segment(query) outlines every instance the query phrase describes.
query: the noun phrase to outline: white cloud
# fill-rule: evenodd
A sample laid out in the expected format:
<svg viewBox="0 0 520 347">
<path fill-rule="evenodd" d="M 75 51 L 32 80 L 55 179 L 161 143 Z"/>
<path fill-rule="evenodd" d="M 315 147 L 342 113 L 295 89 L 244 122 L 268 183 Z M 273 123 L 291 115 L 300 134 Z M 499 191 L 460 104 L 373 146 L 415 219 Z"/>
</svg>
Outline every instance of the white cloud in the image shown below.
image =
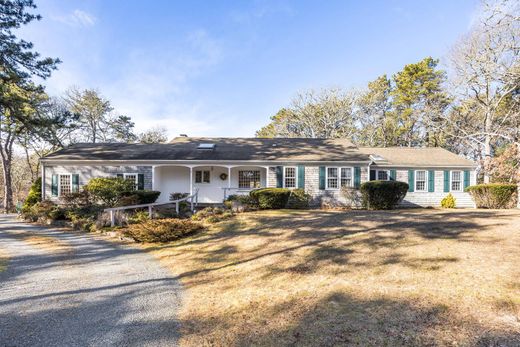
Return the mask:
<svg viewBox="0 0 520 347">
<path fill-rule="evenodd" d="M 52 16 L 51 18 L 54 20 L 73 27 L 91 27 L 96 23 L 97 19 L 92 15 L 84 11 L 77 9 L 76 8 L 73 12 L 66 15 L 58 16 Z"/>
</svg>

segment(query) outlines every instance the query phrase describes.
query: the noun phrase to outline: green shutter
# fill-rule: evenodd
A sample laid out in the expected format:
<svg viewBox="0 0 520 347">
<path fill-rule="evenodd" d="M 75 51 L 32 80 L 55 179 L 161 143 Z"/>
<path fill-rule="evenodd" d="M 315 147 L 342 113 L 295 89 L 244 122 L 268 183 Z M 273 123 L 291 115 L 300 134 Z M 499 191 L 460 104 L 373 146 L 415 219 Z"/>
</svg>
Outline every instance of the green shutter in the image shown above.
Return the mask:
<svg viewBox="0 0 520 347">
<path fill-rule="evenodd" d="M 144 174 L 138 174 L 138 180 L 137 189 L 140 190 L 144 190 Z"/>
<path fill-rule="evenodd" d="M 79 192 L 79 174 L 72 174 L 72 192 Z"/>
<path fill-rule="evenodd" d="M 370 170 L 370 181 L 376 180 L 376 170 Z"/>
<path fill-rule="evenodd" d="M 390 180 L 395 181 L 396 181 L 396 171 L 395 169 L 391 169 L 390 172 Z"/>
<path fill-rule="evenodd" d="M 51 192 L 52 196 L 54 197 L 58 196 L 58 175 L 54 175 L 56 174 L 52 175 Z"/>
<path fill-rule="evenodd" d="M 464 173 L 464 192 L 468 186 L 469 188 L 470 182 L 470 172 L 469 170 L 465 170 Z"/>
<path fill-rule="evenodd" d="M 444 192 L 449 192 L 450 190 L 450 172 L 449 170 L 445 170 L 444 173 Z"/>
<path fill-rule="evenodd" d="M 356 188 L 360 188 L 361 182 L 361 168 L 359 167 L 354 167 L 354 187 Z"/>
<path fill-rule="evenodd" d="M 276 187 L 278 188 L 282 188 L 283 186 L 283 167 L 281 166 L 277 166 L 276 169 Z"/>
<path fill-rule="evenodd" d="M 414 192 L 415 178 L 415 174 L 414 170 L 408 170 L 408 181 L 409 187 L 408 192 Z"/>
<path fill-rule="evenodd" d="M 428 170 L 428 192 L 434 192 L 435 190 L 435 172 L 434 170 L 430 170 L 429 172 Z"/>
<path fill-rule="evenodd" d="M 325 188 L 325 173 L 326 169 L 324 166 L 320 166 L 319 169 L 319 188 L 320 190 L 324 190 Z"/>
<path fill-rule="evenodd" d="M 298 165 L 298 188 L 304 189 L 305 187 L 305 167 L 302 165 Z"/>
</svg>

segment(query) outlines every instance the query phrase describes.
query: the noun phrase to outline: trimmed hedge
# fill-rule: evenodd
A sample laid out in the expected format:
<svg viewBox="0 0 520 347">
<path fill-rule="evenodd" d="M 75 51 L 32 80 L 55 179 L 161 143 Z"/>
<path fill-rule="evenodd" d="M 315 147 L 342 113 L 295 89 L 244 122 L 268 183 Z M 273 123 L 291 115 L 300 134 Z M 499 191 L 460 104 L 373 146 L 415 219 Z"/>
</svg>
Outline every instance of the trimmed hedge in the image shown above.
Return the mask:
<svg viewBox="0 0 520 347">
<path fill-rule="evenodd" d="M 135 196 L 135 201 L 139 204 L 145 204 L 154 203 L 158 198 L 161 193 L 160 191 L 144 190 L 133 190 L 135 191 L 130 191 L 124 192 L 120 195 L 124 198 L 134 198 Z M 121 204 L 121 202 L 118 203 Z"/>
<path fill-rule="evenodd" d="M 129 224 L 125 233 L 136 241 L 139 242 L 169 242 L 194 233 L 204 229 L 203 225 L 188 219 L 182 219 L 170 218 L 172 219 L 149 220 L 136 224 Z"/>
<path fill-rule="evenodd" d="M 309 208 L 309 205 L 311 200 L 311 196 L 304 191 L 304 189 L 298 188 L 300 189 L 295 189 L 291 190 L 286 206 L 286 208 L 293 209 L 305 209 Z"/>
<path fill-rule="evenodd" d="M 502 209 L 513 208 L 516 206 L 517 198 L 517 184 L 495 183 L 490 184 L 481 184 L 468 187 L 466 191 L 470 193 L 478 208 Z"/>
<path fill-rule="evenodd" d="M 291 191 L 285 188 L 260 188 L 262 189 L 257 189 L 250 192 L 250 196 L 254 199 L 260 209 L 281 209 L 286 207 Z"/>
<path fill-rule="evenodd" d="M 33 206 L 38 203 L 42 201 L 42 189 L 41 191 L 42 182 L 41 177 L 38 177 L 33 183 L 30 188 L 28 195 L 22 206 L 22 211 L 27 211 Z"/>
<path fill-rule="evenodd" d="M 378 210 L 393 209 L 402 201 L 406 194 L 409 187 L 407 183 L 396 181 L 380 181 L 376 180 L 363 183 L 360 188 L 362 196 L 362 203 L 364 208 Z"/>
</svg>

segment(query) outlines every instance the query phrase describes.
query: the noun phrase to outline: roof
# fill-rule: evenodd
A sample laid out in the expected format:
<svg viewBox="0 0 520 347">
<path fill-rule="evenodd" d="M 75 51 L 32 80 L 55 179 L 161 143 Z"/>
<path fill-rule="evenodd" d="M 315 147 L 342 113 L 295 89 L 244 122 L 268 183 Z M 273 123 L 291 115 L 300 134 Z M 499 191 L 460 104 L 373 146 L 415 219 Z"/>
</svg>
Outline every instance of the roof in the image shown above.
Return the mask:
<svg viewBox="0 0 520 347">
<path fill-rule="evenodd" d="M 174 160 L 249 161 L 338 161 L 370 162 L 369 156 L 359 151 L 356 146 L 346 139 L 283 138 L 266 139 L 262 138 L 214 138 L 192 137 L 177 137 L 169 143 L 163 144 L 137 144 L 115 143 L 75 144 L 46 156 L 43 160 Z M 198 149 L 199 144 L 215 144 L 213 149 Z"/>
<path fill-rule="evenodd" d="M 421 148 L 399 147 L 387 147 L 383 148 L 373 147 L 360 147 L 359 151 L 372 157 L 381 157 L 374 161 L 376 165 L 389 166 L 408 166 L 412 167 L 417 166 L 446 166 L 450 167 L 465 166 L 475 166 L 474 162 L 440 147 Z"/>
</svg>

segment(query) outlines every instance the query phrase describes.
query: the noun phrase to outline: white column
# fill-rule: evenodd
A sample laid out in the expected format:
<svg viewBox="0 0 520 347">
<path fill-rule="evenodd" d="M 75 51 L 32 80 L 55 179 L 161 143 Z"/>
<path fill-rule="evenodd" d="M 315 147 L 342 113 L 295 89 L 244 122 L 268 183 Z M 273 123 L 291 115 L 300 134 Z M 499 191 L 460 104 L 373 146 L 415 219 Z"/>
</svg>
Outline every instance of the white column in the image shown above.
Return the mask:
<svg viewBox="0 0 520 347">
<path fill-rule="evenodd" d="M 231 167 L 228 167 L 228 188 L 231 188 Z"/>
<path fill-rule="evenodd" d="M 41 167 L 41 180 L 42 180 L 41 184 L 42 200 L 46 200 L 45 187 L 45 180 L 46 182 L 45 173 L 45 166 L 42 162 Z"/>
<path fill-rule="evenodd" d="M 193 167 L 190 166 L 190 195 L 194 194 L 193 193 Z"/>
<path fill-rule="evenodd" d="M 155 190 L 155 172 L 156 166 L 152 166 L 152 190 Z"/>
</svg>

